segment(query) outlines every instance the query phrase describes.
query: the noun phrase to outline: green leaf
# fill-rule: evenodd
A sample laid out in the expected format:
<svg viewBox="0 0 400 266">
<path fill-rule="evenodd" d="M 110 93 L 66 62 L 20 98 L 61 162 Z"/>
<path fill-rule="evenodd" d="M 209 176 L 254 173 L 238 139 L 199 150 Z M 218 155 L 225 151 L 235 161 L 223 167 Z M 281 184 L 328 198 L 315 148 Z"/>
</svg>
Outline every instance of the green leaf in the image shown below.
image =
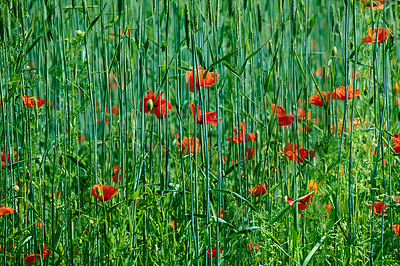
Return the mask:
<svg viewBox="0 0 400 266">
<path fill-rule="evenodd" d="M 252 226 L 254 227 L 249 227 L 241 230 L 232 234 L 229 236 L 227 237 L 230 239 L 238 237 L 246 234 L 252 231 L 260 229 L 260 227 L 256 226 Z"/>
<path fill-rule="evenodd" d="M 100 13 L 91 23 L 87 29 L 86 32 L 89 32 L 92 27 L 94 26 L 101 16 L 107 4 L 108 3 L 106 3 Z"/>
<path fill-rule="evenodd" d="M 307 36 L 307 38 L 310 34 L 315 24 L 315 23 L 317 16 L 318 15 L 314 15 L 313 17 L 308 20 Z"/>
</svg>

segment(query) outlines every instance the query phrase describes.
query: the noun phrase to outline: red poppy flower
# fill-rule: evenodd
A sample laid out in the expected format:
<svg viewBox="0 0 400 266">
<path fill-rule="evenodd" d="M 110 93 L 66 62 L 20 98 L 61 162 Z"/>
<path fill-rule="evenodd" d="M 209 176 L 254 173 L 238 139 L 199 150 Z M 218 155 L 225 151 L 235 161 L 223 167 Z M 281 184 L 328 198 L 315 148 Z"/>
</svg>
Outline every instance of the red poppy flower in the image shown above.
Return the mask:
<svg viewBox="0 0 400 266">
<path fill-rule="evenodd" d="M 233 126 L 233 130 L 236 135 L 225 140 L 235 143 L 246 143 L 250 141 L 253 142 L 256 140 L 255 134 L 253 133 L 249 133 L 246 131 L 246 127 L 244 122 L 241 122 L 240 125 L 241 131 L 242 132 L 238 133 L 236 126 Z M 239 137 L 239 142 L 238 139 L 238 135 Z"/>
<path fill-rule="evenodd" d="M 306 159 L 310 161 L 315 157 L 316 153 L 315 154 L 313 150 L 308 150 L 303 148 L 299 148 L 299 146 L 295 147 L 294 146 L 292 143 L 287 143 L 284 148 L 284 154 L 292 161 L 294 160 L 296 163 L 298 160 L 299 159 L 301 163 L 304 163 L 305 162 L 302 158 Z M 298 155 L 294 157 L 296 158 L 294 159 L 293 160 L 293 156 L 294 152 Z"/>
<path fill-rule="evenodd" d="M 384 4 L 388 2 L 388 0 L 373 0 L 372 3 L 373 10 L 380 10 L 384 9 Z M 371 0 L 361 0 L 361 4 L 363 4 L 364 11 L 365 10 L 367 10 L 371 8 Z"/>
<path fill-rule="evenodd" d="M 86 136 L 84 135 L 80 136 L 82 135 L 78 135 L 78 142 L 80 143 L 82 141 L 86 141 Z"/>
<path fill-rule="evenodd" d="M 278 117 L 278 120 L 279 126 L 285 126 L 289 125 L 293 123 L 295 118 L 293 114 L 286 116 L 286 111 L 283 107 L 278 105 L 272 104 L 271 109 L 274 114 L 275 117 Z"/>
<path fill-rule="evenodd" d="M 392 136 L 395 136 L 391 139 L 394 141 L 395 145 L 400 145 L 400 134 L 395 134 Z"/>
<path fill-rule="evenodd" d="M 278 105 L 272 104 L 271 109 L 274 114 L 274 116 L 279 118 L 287 116 L 286 115 L 286 111 L 283 107 Z"/>
<path fill-rule="evenodd" d="M 304 210 L 307 208 L 307 203 L 299 201 L 298 202 L 298 209 L 299 211 Z M 288 205 L 289 204 L 293 202 L 294 202 L 294 201 L 293 197 L 289 197 L 287 200 Z M 291 208 L 293 209 L 294 207 L 292 204 Z"/>
<path fill-rule="evenodd" d="M 263 183 L 261 183 L 254 187 L 248 189 L 248 193 L 253 197 L 256 198 L 265 194 L 267 191 L 265 182 Z"/>
<path fill-rule="evenodd" d="M 112 186 L 108 185 L 97 184 L 93 186 L 91 190 L 91 196 L 93 196 L 97 198 L 98 200 L 102 201 L 104 197 L 104 201 L 106 201 L 110 200 L 113 196 L 118 194 L 118 189 Z"/>
<path fill-rule="evenodd" d="M 118 165 L 114 165 L 116 166 L 113 166 L 113 172 L 112 179 L 115 183 L 119 183 L 121 180 L 121 174 L 118 175 L 119 171 L 121 168 L 122 167 L 118 168 Z"/>
<path fill-rule="evenodd" d="M 55 198 L 58 199 L 61 193 L 61 191 L 57 191 L 56 194 Z M 49 197 L 52 199 L 53 198 L 53 194 L 51 193 L 49 193 Z"/>
<path fill-rule="evenodd" d="M 383 202 L 374 202 L 374 207 L 373 209 L 372 202 L 369 206 L 370 211 L 371 210 L 374 209 L 374 214 L 375 213 L 379 215 L 382 215 L 384 210 L 387 208 L 386 202 L 383 207 Z M 384 212 L 384 216 L 387 216 L 386 212 L 385 214 Z"/>
<path fill-rule="evenodd" d="M 31 254 L 29 254 L 25 259 L 28 264 L 34 263 L 36 262 L 40 262 L 40 256 L 42 255 L 33 253 Z M 48 249 L 45 249 L 45 244 L 43 244 L 42 247 L 42 251 L 43 259 L 49 257 L 52 253 L 52 251 Z"/>
<path fill-rule="evenodd" d="M 309 184 L 309 186 L 308 186 L 310 191 L 313 191 L 318 192 L 319 188 L 318 187 L 318 182 L 312 179 Z"/>
<path fill-rule="evenodd" d="M 395 231 L 396 236 L 399 236 L 399 232 L 400 226 L 399 224 L 394 224 L 393 227 L 394 233 Z"/>
<path fill-rule="evenodd" d="M 4 162 L 5 162 L 6 158 L 5 160 L 5 153 L 4 149 L 1 153 L 1 161 Z M 17 157 L 17 152 L 15 149 L 13 153 L 15 158 L 14 157 L 14 162 L 18 161 L 17 160 L 16 155 Z M 7 159 L 9 163 L 10 161 L 10 155 L 8 152 L 8 156 Z"/>
<path fill-rule="evenodd" d="M 175 134 L 175 138 L 178 146 L 182 151 L 184 155 L 186 150 L 187 152 L 189 149 L 189 141 L 190 143 L 190 150 L 193 155 L 194 150 L 194 146 L 195 146 L 194 142 L 194 138 L 193 136 L 189 136 L 189 140 L 187 137 L 185 137 L 180 144 L 179 139 L 179 134 Z M 198 154 L 200 147 L 201 149 L 200 141 L 197 137 L 196 140 L 196 154 Z"/>
<path fill-rule="evenodd" d="M 154 114 L 157 118 L 162 119 L 166 117 L 167 113 L 169 113 L 173 106 L 173 105 L 164 99 L 160 98 L 164 92 L 161 92 L 157 97 L 157 99 L 151 90 L 147 90 L 147 91 L 149 95 L 144 97 L 144 107 L 143 109 L 142 107 L 142 102 L 140 102 L 140 111 L 144 110 L 145 113 L 154 113 Z"/>
<path fill-rule="evenodd" d="M 117 106 L 113 106 L 112 109 L 112 115 L 114 115 L 118 114 L 118 110 L 119 110 Z M 105 107 L 105 112 L 108 116 L 109 112 L 108 107 Z"/>
<path fill-rule="evenodd" d="M 375 43 L 376 37 L 376 33 L 377 29 L 375 28 L 374 30 L 371 28 L 368 29 L 368 34 L 367 36 L 363 38 L 363 43 Z M 378 33 L 378 43 L 382 43 L 383 41 L 387 40 L 390 30 L 391 29 L 387 27 L 386 26 L 384 31 L 383 28 L 379 28 Z M 384 37 L 383 35 L 384 33 Z"/>
<path fill-rule="evenodd" d="M 0 216 L 3 216 L 8 213 L 12 214 L 14 211 L 14 209 L 10 207 L 5 207 L 7 206 L 0 205 Z"/>
<path fill-rule="evenodd" d="M 30 108 L 40 107 L 44 105 L 45 104 L 45 100 L 39 97 L 35 99 L 34 97 L 30 96 L 23 96 L 22 98 L 24 105 Z"/>
<path fill-rule="evenodd" d="M 186 83 L 186 85 L 190 92 L 194 92 L 194 72 L 196 72 L 196 91 L 199 90 L 199 87 L 207 87 L 211 86 L 215 84 L 215 73 L 213 72 L 208 72 L 200 66 L 194 71 L 192 70 L 190 71 L 186 71 L 185 77 Z M 206 73 L 206 77 L 204 79 L 204 77 L 205 72 Z M 217 78 L 219 79 L 219 74 L 217 74 Z M 193 69 L 193 66 L 189 68 Z"/>
<path fill-rule="evenodd" d="M 312 204 L 312 199 L 313 201 L 314 194 L 308 194 L 307 196 L 302 199 L 298 201 L 298 210 L 303 210 L 307 208 L 307 204 L 308 202 Z M 293 197 L 289 197 L 287 200 L 288 205 L 289 204 L 293 202 L 295 202 L 294 201 Z M 294 208 L 293 204 L 291 207 L 292 208 Z"/>
<path fill-rule="evenodd" d="M 293 114 L 290 114 L 290 115 L 282 117 L 279 117 L 278 120 L 279 126 L 285 126 L 289 125 L 293 123 L 295 119 Z"/>
<path fill-rule="evenodd" d="M 170 221 L 170 227 L 174 229 L 180 227 L 179 223 L 178 223 L 174 221 Z"/>
<path fill-rule="evenodd" d="M 346 98 L 345 87 L 343 86 L 339 86 L 341 87 L 337 87 L 335 91 L 332 94 L 332 99 L 341 100 L 345 100 Z M 354 97 L 358 97 L 360 94 L 360 90 L 355 90 L 354 94 L 353 91 L 353 87 L 352 85 L 348 85 L 347 87 L 348 93 L 348 99 L 352 99 L 354 95 Z"/>
<path fill-rule="evenodd" d="M 258 251 L 260 246 L 262 245 L 260 244 L 255 245 L 254 243 L 249 243 L 248 245 L 247 243 L 247 248 L 249 251 L 253 251 L 257 252 Z"/>
<path fill-rule="evenodd" d="M 315 95 L 314 95 L 309 98 L 309 103 L 313 105 L 320 106 L 324 106 L 324 104 L 319 94 Z M 328 92 L 322 91 L 321 93 L 324 99 L 326 106 L 327 104 L 328 106 L 332 99 L 332 97 L 330 97 L 330 92 Z"/>
<path fill-rule="evenodd" d="M 241 151 L 241 160 L 253 159 L 254 157 L 255 151 L 254 147 L 250 148 L 245 148 L 244 153 L 244 157 L 243 155 L 243 151 Z"/>
<path fill-rule="evenodd" d="M 197 105 L 197 111 L 194 104 L 190 104 L 189 107 L 193 115 L 194 119 L 196 119 L 196 123 L 203 125 L 204 124 L 203 119 L 202 110 L 201 112 L 200 107 L 201 106 Z M 216 116 L 218 114 L 215 112 L 205 112 L 206 122 L 207 124 L 211 124 L 212 125 L 217 126 L 218 120 Z M 221 117 L 220 120 L 221 122 Z"/>
<path fill-rule="evenodd" d="M 393 148 L 395 152 L 395 153 L 399 154 L 400 152 L 400 145 L 397 145 L 393 147 Z M 400 155 L 395 155 L 398 156 Z"/>
<path fill-rule="evenodd" d="M 329 205 L 324 205 L 324 206 L 326 212 L 328 216 L 329 215 L 332 208 L 332 204 L 327 204 Z"/>
<path fill-rule="evenodd" d="M 394 84 L 396 85 L 393 87 L 393 94 L 396 94 L 400 92 L 400 81 Z"/>
<path fill-rule="evenodd" d="M 216 247 L 212 248 L 211 255 L 210 252 L 209 248 L 207 251 L 207 258 L 213 257 L 211 258 L 214 258 L 217 254 L 217 250 Z M 220 247 L 220 252 L 224 251 L 223 250 L 223 247 Z"/>
</svg>

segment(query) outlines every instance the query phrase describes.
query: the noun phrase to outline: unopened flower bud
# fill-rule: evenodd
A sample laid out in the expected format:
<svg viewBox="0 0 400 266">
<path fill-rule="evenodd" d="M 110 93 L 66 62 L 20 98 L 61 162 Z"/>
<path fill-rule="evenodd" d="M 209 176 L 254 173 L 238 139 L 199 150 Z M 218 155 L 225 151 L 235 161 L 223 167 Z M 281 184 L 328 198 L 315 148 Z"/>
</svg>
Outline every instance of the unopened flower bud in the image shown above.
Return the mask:
<svg viewBox="0 0 400 266">
<path fill-rule="evenodd" d="M 151 111 L 153 108 L 154 104 L 152 100 L 150 99 L 149 99 L 146 104 L 148 110 Z"/>
<path fill-rule="evenodd" d="M 335 45 L 332 50 L 332 56 L 335 57 L 337 56 L 337 49 Z"/>
</svg>

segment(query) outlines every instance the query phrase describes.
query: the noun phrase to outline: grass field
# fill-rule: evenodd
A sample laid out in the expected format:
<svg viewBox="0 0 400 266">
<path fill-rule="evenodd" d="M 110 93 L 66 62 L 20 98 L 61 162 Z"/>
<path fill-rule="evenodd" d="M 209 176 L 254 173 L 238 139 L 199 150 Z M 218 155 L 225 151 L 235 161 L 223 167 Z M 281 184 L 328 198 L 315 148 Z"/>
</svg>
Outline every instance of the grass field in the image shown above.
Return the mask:
<svg viewBox="0 0 400 266">
<path fill-rule="evenodd" d="M 159 1 L 133 0 L 99 1 L 83 0 L 0 0 L 0 265 L 189 265 L 400 265 L 400 122 L 400 16 L 400 2 L 396 0 L 277 0 L 165 0 Z"/>
</svg>

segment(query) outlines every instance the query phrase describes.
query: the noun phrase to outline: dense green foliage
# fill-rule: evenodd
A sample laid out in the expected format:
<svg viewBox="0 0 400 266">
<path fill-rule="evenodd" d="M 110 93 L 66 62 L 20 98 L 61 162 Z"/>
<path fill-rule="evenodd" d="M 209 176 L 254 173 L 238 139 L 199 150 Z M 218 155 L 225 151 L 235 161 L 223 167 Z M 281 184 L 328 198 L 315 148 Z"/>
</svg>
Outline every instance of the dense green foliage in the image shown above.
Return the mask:
<svg viewBox="0 0 400 266">
<path fill-rule="evenodd" d="M 0 1 L 0 149 L 2 153 L 0 173 L 0 265 L 21 265 L 38 258 L 38 264 L 49 265 L 373 265 L 400 265 L 400 224 L 399 145 L 400 89 L 399 1 L 353 0 L 336 1 L 306 0 L 275 1 L 259 0 L 164 0 L 160 1 L 132 0 L 105 1 L 74 0 Z M 217 113 L 192 114 L 197 104 L 202 111 Z"/>
</svg>

